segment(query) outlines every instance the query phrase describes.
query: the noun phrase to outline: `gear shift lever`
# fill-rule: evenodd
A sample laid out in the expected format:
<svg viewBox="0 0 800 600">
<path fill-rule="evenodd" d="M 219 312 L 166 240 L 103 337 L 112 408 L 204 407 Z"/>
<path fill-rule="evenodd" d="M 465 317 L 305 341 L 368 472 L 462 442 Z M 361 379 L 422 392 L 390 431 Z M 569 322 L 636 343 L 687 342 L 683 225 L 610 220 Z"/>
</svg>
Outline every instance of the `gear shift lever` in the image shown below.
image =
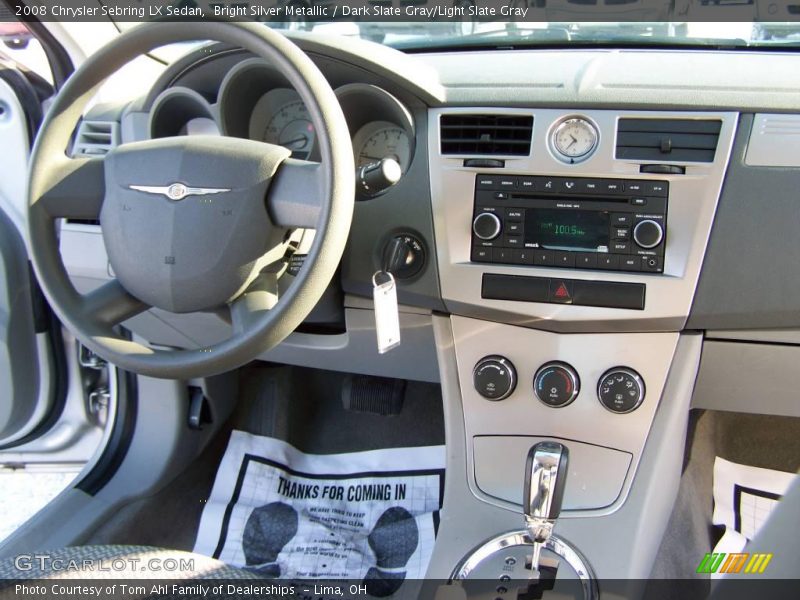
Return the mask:
<svg viewBox="0 0 800 600">
<path fill-rule="evenodd" d="M 531 579 L 538 579 L 541 549 L 550 537 L 557 518 L 560 514 L 568 467 L 568 448 L 559 442 L 544 441 L 536 444 L 529 451 L 526 464 L 523 498 L 523 509 L 527 529 L 533 545 L 533 554 L 531 558 Z"/>
</svg>

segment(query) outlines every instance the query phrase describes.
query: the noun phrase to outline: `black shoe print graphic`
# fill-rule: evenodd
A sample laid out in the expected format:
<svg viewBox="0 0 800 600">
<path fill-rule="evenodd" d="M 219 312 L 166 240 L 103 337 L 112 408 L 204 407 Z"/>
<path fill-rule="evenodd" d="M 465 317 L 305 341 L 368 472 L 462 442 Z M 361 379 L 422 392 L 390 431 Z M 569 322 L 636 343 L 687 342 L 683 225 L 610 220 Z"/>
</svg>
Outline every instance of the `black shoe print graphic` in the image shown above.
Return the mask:
<svg viewBox="0 0 800 600">
<path fill-rule="evenodd" d="M 276 562 L 279 554 L 286 545 L 297 533 L 299 519 L 297 511 L 287 504 L 280 502 L 274 502 L 254 509 L 251 513 L 246 523 L 242 539 L 242 545 L 246 563 L 246 568 L 256 571 L 266 577 L 273 578 L 280 577 L 281 573 L 280 567 Z"/>
<path fill-rule="evenodd" d="M 368 542 L 376 558 L 376 567 L 370 568 L 363 581 L 370 596 L 382 598 L 390 596 L 399 590 L 406 577 L 405 566 L 417 548 L 419 541 L 419 530 L 413 515 L 402 507 L 393 507 L 386 510 L 379 518 L 368 538 Z"/>
</svg>

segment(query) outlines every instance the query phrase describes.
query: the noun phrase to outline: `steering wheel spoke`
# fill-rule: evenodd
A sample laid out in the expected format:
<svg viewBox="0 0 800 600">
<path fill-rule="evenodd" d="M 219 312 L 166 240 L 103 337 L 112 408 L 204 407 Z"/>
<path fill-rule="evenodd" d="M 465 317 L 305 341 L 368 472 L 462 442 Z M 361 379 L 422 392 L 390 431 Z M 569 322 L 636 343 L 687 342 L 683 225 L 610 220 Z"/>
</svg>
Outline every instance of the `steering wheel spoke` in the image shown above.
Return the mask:
<svg viewBox="0 0 800 600">
<path fill-rule="evenodd" d="M 50 170 L 48 184 L 43 186 L 44 190 L 34 206 L 42 207 L 50 218 L 98 219 L 102 205 L 105 192 L 104 161 L 102 158 L 64 158 L 56 162 Z"/>
<path fill-rule="evenodd" d="M 109 326 L 116 325 L 149 309 L 150 307 L 129 294 L 117 279 L 113 279 L 82 297 L 82 306 L 85 314 Z"/>
<path fill-rule="evenodd" d="M 230 316 L 235 334 L 240 334 L 245 332 L 262 318 L 264 313 L 270 310 L 278 303 L 278 276 L 274 273 L 261 273 L 253 282 L 246 291 L 229 305 Z"/>
<path fill-rule="evenodd" d="M 290 228 L 316 228 L 325 198 L 325 171 L 321 163 L 294 159 L 286 159 L 279 168 L 271 184 L 268 194 L 268 206 L 272 222 L 279 227 Z"/>
</svg>

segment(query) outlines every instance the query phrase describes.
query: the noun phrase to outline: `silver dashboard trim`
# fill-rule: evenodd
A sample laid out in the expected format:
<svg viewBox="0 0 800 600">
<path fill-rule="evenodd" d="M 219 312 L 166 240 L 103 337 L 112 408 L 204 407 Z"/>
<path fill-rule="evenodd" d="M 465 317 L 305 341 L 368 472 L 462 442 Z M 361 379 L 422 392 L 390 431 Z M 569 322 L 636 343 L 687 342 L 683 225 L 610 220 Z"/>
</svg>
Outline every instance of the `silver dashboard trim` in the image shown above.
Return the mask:
<svg viewBox="0 0 800 600">
<path fill-rule="evenodd" d="M 745 157 L 745 164 L 749 166 L 778 167 L 800 167 L 800 114 L 772 114 L 760 113 L 755 115 L 751 129 Z"/>
<path fill-rule="evenodd" d="M 678 331 L 683 328 L 690 310 L 732 147 L 738 114 L 733 112 L 695 112 L 608 110 L 587 110 L 580 113 L 597 123 L 601 140 L 593 155 L 579 164 L 569 165 L 555 159 L 549 151 L 547 131 L 553 123 L 575 114 L 575 110 L 450 107 L 429 110 L 429 144 L 432 203 L 441 289 L 444 302 L 451 313 L 564 332 L 589 331 Z M 663 275 L 470 263 L 470 250 L 475 176 L 479 173 L 548 175 L 559 176 L 668 180 L 670 184 L 667 245 Z M 649 175 L 638 172 L 640 164 L 655 161 L 628 161 L 614 158 L 618 119 L 626 117 L 651 118 L 718 118 L 722 125 L 714 163 L 686 163 L 685 175 Z M 481 299 L 481 281 L 484 273 L 641 283 L 647 286 L 646 306 L 644 311 Z M 524 157 L 504 157 L 506 168 L 492 170 L 463 167 L 465 155 L 441 155 L 439 125 L 440 115 L 453 113 L 530 115 L 534 117 L 531 153 Z"/>
<path fill-rule="evenodd" d="M 456 316 L 450 316 L 458 371 L 466 440 L 468 484 L 472 493 L 484 502 L 519 513 L 522 493 L 518 502 L 510 502 L 485 493 L 476 482 L 473 438 L 477 436 L 523 436 L 562 440 L 568 447 L 571 440 L 626 452 L 632 456 L 620 494 L 612 504 L 598 509 L 563 510 L 560 518 L 599 516 L 613 513 L 625 502 L 638 466 L 655 415 L 662 398 L 665 384 L 680 337 L 678 333 L 635 333 L 567 335 Z M 514 364 L 519 382 L 531 382 L 533 374 L 542 364 L 556 358 L 572 366 L 584 384 L 573 402 L 561 408 L 552 408 L 537 400 L 531 385 L 520 385 L 502 402 L 487 401 L 474 390 L 471 377 L 473 366 L 488 353 L 501 355 Z M 638 373 L 646 386 L 647 396 L 636 411 L 625 414 L 613 413 L 598 400 L 596 382 L 609 370 L 621 365 Z M 518 481 L 522 490 L 522 474 L 515 471 L 507 474 Z"/>
</svg>

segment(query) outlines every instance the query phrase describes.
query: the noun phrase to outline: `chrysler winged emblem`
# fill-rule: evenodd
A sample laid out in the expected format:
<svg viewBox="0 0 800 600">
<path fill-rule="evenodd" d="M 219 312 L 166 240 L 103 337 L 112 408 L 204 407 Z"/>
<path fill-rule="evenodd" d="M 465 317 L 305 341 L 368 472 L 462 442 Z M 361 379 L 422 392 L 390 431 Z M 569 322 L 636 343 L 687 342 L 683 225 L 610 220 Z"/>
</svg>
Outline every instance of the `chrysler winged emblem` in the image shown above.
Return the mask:
<svg viewBox="0 0 800 600">
<path fill-rule="evenodd" d="M 166 186 L 151 186 L 129 185 L 128 188 L 138 191 L 147 193 L 164 195 L 169 199 L 173 201 L 178 201 L 193 195 L 197 196 L 215 194 L 232 191 L 228 188 L 216 188 L 194 187 L 189 187 L 181 183 L 176 183 Z"/>
</svg>

